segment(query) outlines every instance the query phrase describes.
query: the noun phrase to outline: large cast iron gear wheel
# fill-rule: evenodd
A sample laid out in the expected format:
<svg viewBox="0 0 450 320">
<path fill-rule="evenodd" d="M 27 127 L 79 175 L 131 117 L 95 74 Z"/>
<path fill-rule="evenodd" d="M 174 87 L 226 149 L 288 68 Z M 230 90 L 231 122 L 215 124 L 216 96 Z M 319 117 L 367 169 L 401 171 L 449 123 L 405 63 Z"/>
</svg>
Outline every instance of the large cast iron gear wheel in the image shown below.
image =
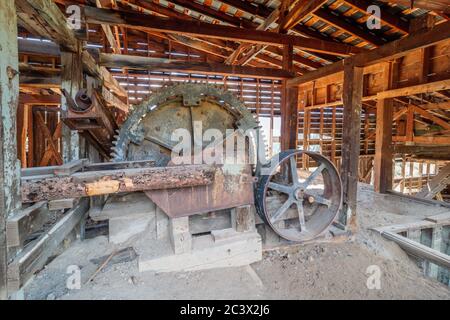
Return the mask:
<svg viewBox="0 0 450 320">
<path fill-rule="evenodd" d="M 258 122 L 244 104 L 235 95 L 221 87 L 206 84 L 194 83 L 183 83 L 165 87 L 154 93 L 146 100 L 133 109 L 115 137 L 112 157 L 114 161 L 154 160 L 157 166 L 165 166 L 170 162 L 171 149 L 179 142 L 171 140 L 171 135 L 176 129 L 183 128 L 189 130 L 193 136 L 194 121 L 199 121 L 202 125 L 202 131 L 212 128 L 220 130 L 225 138 L 227 129 L 241 130 L 245 132 L 252 128 L 254 133 L 250 139 L 249 144 L 254 156 L 259 156 L 262 163 L 266 161 L 266 148 L 263 135 Z M 202 143 L 202 148 L 206 147 L 209 142 L 193 141 L 193 145 Z M 260 161 L 252 160 L 256 164 Z"/>
</svg>

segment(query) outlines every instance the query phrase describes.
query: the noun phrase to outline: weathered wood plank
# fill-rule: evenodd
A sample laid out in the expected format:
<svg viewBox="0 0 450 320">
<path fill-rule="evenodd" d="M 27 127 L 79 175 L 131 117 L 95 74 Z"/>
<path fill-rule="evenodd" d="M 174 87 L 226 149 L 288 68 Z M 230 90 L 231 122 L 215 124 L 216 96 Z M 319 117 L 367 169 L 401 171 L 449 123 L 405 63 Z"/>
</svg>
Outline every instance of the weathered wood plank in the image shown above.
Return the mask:
<svg viewBox="0 0 450 320">
<path fill-rule="evenodd" d="M 6 275 L 7 265 L 6 222 L 8 216 L 20 207 L 20 196 L 19 192 L 20 174 L 20 163 L 17 159 L 16 116 L 19 94 L 19 75 L 17 37 L 17 20 L 14 0 L 5 0 L 0 2 L 0 113 L 1 117 L 0 126 L 0 237 L 0 300 L 6 299 L 7 295 L 7 279 Z"/>
<path fill-rule="evenodd" d="M 344 77 L 343 98 L 344 107 L 343 114 L 342 154 L 341 174 L 343 189 L 343 205 L 340 217 L 340 222 L 344 224 L 350 223 L 349 218 L 353 221 L 356 214 L 358 171 L 360 148 L 361 112 L 362 104 L 363 78 L 363 68 L 354 65 L 350 58 L 345 61 Z"/>
<path fill-rule="evenodd" d="M 81 170 L 87 163 L 89 159 L 77 159 L 79 160 L 74 160 L 60 166 L 57 166 L 53 171 L 54 174 L 58 176 L 68 176 L 76 172 Z"/>
<path fill-rule="evenodd" d="M 417 94 L 424 93 L 431 93 L 437 91 L 441 91 L 450 89 L 450 78 L 445 80 L 437 81 L 436 82 L 426 83 L 408 87 L 389 90 L 384 91 L 377 93 L 377 99 L 383 99 L 392 98 Z"/>
<path fill-rule="evenodd" d="M 77 201 L 75 198 L 71 198 L 67 199 L 64 199 L 52 200 L 48 202 L 48 209 L 52 211 L 55 210 L 57 210 L 70 209 L 74 207 Z"/>
<path fill-rule="evenodd" d="M 439 170 L 438 174 L 429 181 L 426 186 L 424 186 L 422 190 L 416 194 L 416 197 L 422 198 L 431 199 L 438 193 L 445 189 L 450 182 L 450 163 L 445 166 Z"/>
<path fill-rule="evenodd" d="M 8 288 L 12 291 L 19 290 L 22 285 L 37 271 L 43 267 L 47 261 L 55 252 L 61 243 L 75 227 L 87 214 L 89 207 L 89 203 L 88 199 L 83 199 L 77 207 L 69 211 L 48 231 L 18 255 L 8 266 Z"/>
<path fill-rule="evenodd" d="M 284 70 L 267 68 L 259 68 L 243 66 L 230 66 L 222 64 L 203 62 L 196 62 L 176 61 L 168 59 L 126 55 L 121 55 L 102 53 L 100 55 L 100 65 L 113 68 L 125 68 L 156 71 L 169 71 L 192 72 L 200 72 L 205 74 L 222 75 L 253 76 L 263 78 L 278 79 L 291 78 L 294 74 Z"/>
<path fill-rule="evenodd" d="M 79 52 L 75 53 L 62 51 L 61 54 L 61 89 L 64 90 L 74 99 L 76 94 L 83 87 L 83 72 L 82 63 Z M 78 132 L 69 128 L 64 122 L 62 125 L 62 150 L 61 155 L 63 159 L 64 163 L 79 159 L 80 155 L 80 137 Z M 69 104 L 65 96 L 61 94 L 61 117 L 64 121 L 66 117 L 69 109 Z M 81 44 L 77 43 L 79 49 Z"/>
<path fill-rule="evenodd" d="M 450 268 L 450 256 L 431 248 L 397 234 L 387 231 L 382 231 L 381 235 L 387 239 L 396 242 L 399 246 L 410 254 L 429 261 L 448 269 Z"/>
<path fill-rule="evenodd" d="M 384 193 L 388 190 L 392 189 L 393 170 L 392 157 L 392 139 L 393 107 L 393 99 L 378 99 L 377 104 L 376 131 L 374 170 L 374 187 L 376 192 Z M 399 63 L 392 63 L 388 62 L 384 63 L 383 76 L 383 85 L 385 90 L 391 89 L 396 85 L 398 74 Z"/>
<path fill-rule="evenodd" d="M 81 197 L 124 192 L 178 188 L 207 185 L 211 184 L 214 180 L 215 170 L 214 166 L 202 165 L 191 165 L 187 166 L 163 167 L 133 169 L 111 170 L 75 173 L 70 176 L 63 177 L 45 176 L 24 177 L 22 180 L 22 202 L 35 202 L 43 200 L 51 200 Z"/>
<path fill-rule="evenodd" d="M 48 211 L 47 202 L 43 201 L 36 203 L 29 207 L 19 211 L 7 220 L 6 228 L 7 242 L 8 247 L 22 247 L 27 237 L 32 233 L 39 230 L 42 226 L 48 219 L 47 215 Z"/>
</svg>

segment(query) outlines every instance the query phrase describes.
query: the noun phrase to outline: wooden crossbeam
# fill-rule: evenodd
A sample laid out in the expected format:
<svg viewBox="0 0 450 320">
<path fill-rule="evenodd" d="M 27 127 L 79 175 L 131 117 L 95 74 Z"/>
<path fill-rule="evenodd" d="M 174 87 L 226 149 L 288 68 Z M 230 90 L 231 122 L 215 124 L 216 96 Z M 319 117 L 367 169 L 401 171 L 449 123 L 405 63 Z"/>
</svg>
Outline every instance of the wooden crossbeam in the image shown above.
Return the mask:
<svg viewBox="0 0 450 320">
<path fill-rule="evenodd" d="M 66 22 L 66 18 L 55 3 L 51 0 L 18 0 L 16 3 L 19 19 L 24 25 L 24 27 L 32 33 L 54 41 L 66 51 L 73 52 L 80 52 L 80 42 L 76 37 L 74 31 L 70 28 Z M 87 51 L 83 51 L 82 61 L 84 69 L 93 76 L 100 80 L 110 89 L 122 97 L 126 97 L 127 93 L 111 75 L 105 68 L 101 68 L 97 66 L 94 59 Z"/>
<path fill-rule="evenodd" d="M 382 44 L 387 43 L 379 37 L 368 32 L 348 22 L 341 16 L 336 15 L 332 13 L 325 9 L 320 9 L 316 11 L 315 10 L 314 15 L 337 28 L 341 29 L 354 36 L 361 39 L 370 44 L 377 46 L 384 45 Z"/>
<path fill-rule="evenodd" d="M 48 144 L 43 157 L 40 161 L 40 166 L 46 166 L 50 160 L 52 156 L 56 159 L 57 164 L 62 165 L 63 161 L 61 156 L 56 145 L 55 144 L 61 135 L 61 122 L 59 122 L 53 134 L 51 134 L 41 114 L 37 111 L 36 116 L 37 124 L 43 133 L 47 140 Z"/>
<path fill-rule="evenodd" d="M 383 10 L 381 15 L 380 20 L 390 26 L 400 30 L 406 33 L 409 33 L 409 25 L 408 21 L 404 20 L 398 16 L 390 14 L 387 10 Z M 365 0 L 344 0 L 345 2 L 358 9 L 364 12 L 366 12 L 370 4 Z"/>
<path fill-rule="evenodd" d="M 22 177 L 22 181 L 21 185 L 23 202 L 35 202 L 45 200 L 52 200 L 83 197 L 90 196 L 123 192 L 132 192 L 139 191 L 191 187 L 211 184 L 214 180 L 215 168 L 207 165 L 190 165 L 186 166 L 181 166 L 171 167 L 170 170 L 164 167 L 110 170 L 91 172 L 81 172 L 62 177 L 51 174 L 47 175 Z"/>
<path fill-rule="evenodd" d="M 100 9 L 87 6 L 83 7 L 85 22 L 90 23 L 116 25 L 138 30 L 163 32 L 224 39 L 254 43 L 271 45 L 276 44 L 280 45 L 291 44 L 299 48 L 312 51 L 326 53 L 332 53 L 337 55 L 346 56 L 361 52 L 361 49 L 343 44 L 321 40 L 310 39 L 296 36 L 286 35 L 279 35 L 265 31 L 245 29 L 220 25 L 216 25 L 198 21 L 193 22 L 180 19 L 155 16 L 148 20 L 148 15 L 140 13 L 136 13 L 105 9 Z"/>
<path fill-rule="evenodd" d="M 450 162 L 447 165 L 440 169 L 437 175 L 431 179 L 427 185 L 423 187 L 421 191 L 416 194 L 416 197 L 428 199 L 432 199 L 435 195 L 445 189 L 450 182 Z"/>
<path fill-rule="evenodd" d="M 50 257 L 54 255 L 60 244 L 87 214 L 89 207 L 89 203 L 88 199 L 83 199 L 76 207 L 66 212 L 64 216 L 53 225 L 51 229 L 46 232 L 17 256 L 8 266 L 8 287 L 11 292 L 18 290 L 39 270 L 45 265 Z"/>
<path fill-rule="evenodd" d="M 117 54 L 119 54 L 121 53 L 121 49 L 120 44 L 116 39 L 110 26 L 106 25 L 101 25 L 102 28 L 105 34 L 107 40 L 112 48 L 113 52 Z M 100 0 L 96 0 L 96 5 L 98 8 L 102 8 L 102 4 Z"/>
<path fill-rule="evenodd" d="M 421 84 L 407 87 L 395 89 L 384 91 L 377 93 L 377 98 L 380 99 L 392 98 L 396 97 L 407 96 L 424 93 L 431 93 L 437 91 L 447 90 L 450 89 L 450 79 L 449 79 L 428 83 Z"/>
<path fill-rule="evenodd" d="M 414 35 L 411 35 L 401 39 L 391 42 L 371 51 L 355 55 L 356 56 L 351 57 L 355 65 L 365 67 L 404 56 L 410 52 L 418 49 L 428 47 L 443 42 L 448 41 L 450 37 L 450 22 L 446 22 L 438 25 L 429 31 Z M 343 72 L 344 66 L 342 60 L 304 75 L 288 81 L 288 86 L 297 86 L 321 78 Z"/>
<path fill-rule="evenodd" d="M 412 240 L 395 233 L 388 231 L 380 231 L 381 235 L 387 239 L 395 242 L 403 249 L 409 253 L 420 258 L 422 258 L 448 269 L 450 268 L 450 256 Z"/>
<path fill-rule="evenodd" d="M 446 15 L 450 15 L 450 5 L 448 1 L 446 0 L 414 0 L 413 2 L 410 0 L 382 0 L 380 1 L 398 4 L 408 7 L 420 8 L 434 11 L 438 13 L 442 13 Z"/>
<path fill-rule="evenodd" d="M 309 14 L 316 11 L 319 8 L 328 1 L 326 0 L 302 0 L 297 3 L 289 12 L 283 19 L 279 24 L 279 30 L 288 30 L 292 28 L 296 25 L 305 17 Z"/>
<path fill-rule="evenodd" d="M 232 75 L 243 76 L 253 76 L 259 78 L 281 79 L 293 77 L 293 74 L 287 71 L 279 69 L 261 68 L 242 66 L 230 66 L 222 64 L 218 64 L 203 62 L 196 62 L 176 61 L 168 59 L 126 55 L 118 55 L 101 53 L 99 61 L 100 65 L 113 68 L 120 68 L 124 67 L 134 69 L 157 71 L 164 71 L 197 72 L 207 74 Z"/>
<path fill-rule="evenodd" d="M 415 112 L 421 115 L 421 116 L 430 120 L 437 124 L 443 128 L 447 130 L 450 130 L 450 123 L 439 118 L 440 117 L 435 116 L 428 111 L 421 108 L 417 106 L 412 106 L 414 111 Z"/>
</svg>

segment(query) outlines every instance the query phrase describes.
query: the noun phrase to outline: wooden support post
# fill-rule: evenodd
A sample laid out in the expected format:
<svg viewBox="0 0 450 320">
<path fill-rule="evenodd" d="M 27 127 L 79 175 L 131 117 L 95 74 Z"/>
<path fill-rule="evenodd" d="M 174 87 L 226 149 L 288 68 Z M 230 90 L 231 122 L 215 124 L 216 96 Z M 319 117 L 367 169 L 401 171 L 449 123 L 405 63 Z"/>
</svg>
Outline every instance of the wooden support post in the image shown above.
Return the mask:
<svg viewBox="0 0 450 320">
<path fill-rule="evenodd" d="M 287 87 L 286 80 L 282 80 L 282 100 L 281 115 L 282 119 L 281 132 L 282 132 L 281 139 L 281 150 L 295 149 L 297 148 L 298 114 L 298 87 Z M 283 53 L 283 69 L 290 72 L 294 72 L 293 63 L 293 45 L 285 45 Z"/>
<path fill-rule="evenodd" d="M 393 168 L 392 161 L 393 157 L 392 150 L 392 133 L 393 111 L 393 99 L 380 99 L 377 103 L 376 133 L 374 171 L 374 187 L 376 192 L 383 193 L 392 188 Z M 384 90 L 394 89 L 397 76 L 398 63 L 384 62 L 383 78 Z"/>
<path fill-rule="evenodd" d="M 81 53 L 61 52 L 61 89 L 65 91 L 74 98 L 77 93 L 83 86 L 83 70 L 81 57 Z M 62 156 L 64 163 L 79 159 L 80 153 L 80 138 L 78 132 L 72 130 L 63 123 L 62 134 Z M 63 120 L 68 110 L 68 104 L 64 95 L 62 95 L 61 106 L 61 115 Z"/>
<path fill-rule="evenodd" d="M 231 210 L 231 223 L 233 228 L 238 232 L 255 231 L 255 216 L 252 210 L 250 205 L 243 206 L 237 207 Z"/>
<path fill-rule="evenodd" d="M 363 80 L 363 68 L 355 66 L 351 58 L 344 60 L 343 105 L 344 103 L 343 118 L 343 130 L 341 174 L 343 189 L 343 207 L 339 219 L 342 224 L 346 225 L 355 222 L 354 218 L 356 214 L 358 171 L 358 167 L 360 148 L 360 139 L 361 121 L 360 121 L 362 102 Z"/>
<path fill-rule="evenodd" d="M 173 218 L 169 219 L 169 226 L 170 238 L 175 255 L 176 254 L 189 253 L 192 248 L 192 237 L 189 231 L 189 217 L 182 217 L 178 218 Z"/>
<path fill-rule="evenodd" d="M 8 256 L 6 240 L 6 220 L 8 216 L 20 207 L 20 195 L 19 191 L 20 181 L 20 164 L 17 159 L 16 120 L 16 115 L 18 104 L 19 92 L 17 26 L 17 18 L 14 0 L 2 0 L 0 4 L 0 110 L 1 117 L 0 126 L 0 242 L 0 300 L 7 299 L 7 266 Z"/>
</svg>

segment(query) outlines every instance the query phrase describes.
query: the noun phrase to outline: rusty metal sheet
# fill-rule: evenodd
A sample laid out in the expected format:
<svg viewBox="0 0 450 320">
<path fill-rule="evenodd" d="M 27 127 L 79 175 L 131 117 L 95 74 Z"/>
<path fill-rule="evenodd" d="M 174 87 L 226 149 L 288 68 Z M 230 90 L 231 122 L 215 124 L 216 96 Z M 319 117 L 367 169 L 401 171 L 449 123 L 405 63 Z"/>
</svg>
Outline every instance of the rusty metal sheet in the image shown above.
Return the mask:
<svg viewBox="0 0 450 320">
<path fill-rule="evenodd" d="M 153 190 L 145 192 L 148 197 L 169 216 L 173 218 L 187 216 L 215 211 L 254 203 L 253 185 L 254 179 L 250 165 L 226 165 L 219 167 L 216 171 L 214 181 L 211 185 L 167 190 Z"/>
</svg>

